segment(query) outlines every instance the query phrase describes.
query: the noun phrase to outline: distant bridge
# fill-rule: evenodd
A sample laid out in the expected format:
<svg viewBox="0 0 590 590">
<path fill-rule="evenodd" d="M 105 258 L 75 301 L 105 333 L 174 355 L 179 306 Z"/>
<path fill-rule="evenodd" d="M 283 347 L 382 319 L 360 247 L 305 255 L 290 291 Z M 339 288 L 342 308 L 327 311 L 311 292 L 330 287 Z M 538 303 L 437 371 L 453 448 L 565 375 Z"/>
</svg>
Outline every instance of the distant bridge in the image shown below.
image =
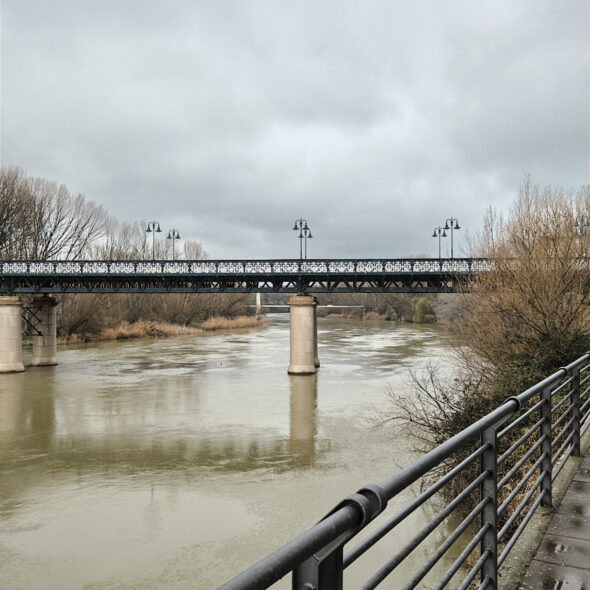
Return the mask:
<svg viewBox="0 0 590 590">
<path fill-rule="evenodd" d="M 485 259 L 457 258 L 453 259 L 343 259 L 265 260 L 131 261 L 0 261 L 0 294 L 113 293 L 248 293 L 254 292 L 293 293 L 448 293 L 460 290 L 475 273 L 490 269 L 491 263 Z"/>
</svg>

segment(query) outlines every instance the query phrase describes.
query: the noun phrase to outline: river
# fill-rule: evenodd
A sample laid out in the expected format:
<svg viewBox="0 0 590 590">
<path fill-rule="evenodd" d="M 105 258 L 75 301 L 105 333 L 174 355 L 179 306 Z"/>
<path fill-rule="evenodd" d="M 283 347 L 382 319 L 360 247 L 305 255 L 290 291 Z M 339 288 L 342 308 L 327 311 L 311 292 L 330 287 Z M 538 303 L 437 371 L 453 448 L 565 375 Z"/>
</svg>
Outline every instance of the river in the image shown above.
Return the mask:
<svg viewBox="0 0 590 590">
<path fill-rule="evenodd" d="M 0 588 L 29 590 L 198 589 L 214 588 L 315 523 L 342 498 L 368 483 L 378 483 L 412 460 L 411 441 L 387 428 L 374 427 L 374 414 L 387 409 L 387 387 L 409 396 L 408 373 L 433 361 L 450 362 L 450 337 L 442 329 L 392 323 L 319 318 L 319 354 L 322 365 L 317 376 L 288 376 L 289 346 L 288 315 L 273 314 L 266 329 L 212 335 L 99 343 L 58 349 L 58 367 L 28 368 L 25 373 L 0 376 Z M 406 524 L 347 572 L 346 580 L 355 584 L 384 561 L 403 536 L 409 535 L 429 515 L 419 510 L 417 523 Z M 429 552 L 428 546 L 415 551 L 418 562 Z M 392 508 L 402 504 L 406 497 L 392 500 Z"/>
</svg>

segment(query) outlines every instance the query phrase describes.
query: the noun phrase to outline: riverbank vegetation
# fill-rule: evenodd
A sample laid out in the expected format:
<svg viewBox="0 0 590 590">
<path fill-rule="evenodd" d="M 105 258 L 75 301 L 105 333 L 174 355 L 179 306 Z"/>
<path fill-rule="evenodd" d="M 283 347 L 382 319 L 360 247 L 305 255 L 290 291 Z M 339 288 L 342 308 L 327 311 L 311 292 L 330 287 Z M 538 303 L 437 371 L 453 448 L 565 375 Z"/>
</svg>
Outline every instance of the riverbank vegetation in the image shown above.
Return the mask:
<svg viewBox="0 0 590 590">
<path fill-rule="evenodd" d="M 446 295 L 422 294 L 404 294 L 352 293 L 350 294 L 318 294 L 317 298 L 319 303 L 318 314 L 320 316 L 363 319 L 368 320 L 381 320 L 420 323 L 433 323 L 440 320 L 447 321 L 451 318 L 453 313 L 452 304 Z"/>
<path fill-rule="evenodd" d="M 468 293 L 459 296 L 459 317 L 451 326 L 456 338 L 455 364 L 452 375 L 434 366 L 423 374 L 412 376 L 413 390 L 411 397 L 390 392 L 391 409 L 384 421 L 404 425 L 413 437 L 419 451 L 427 451 L 437 446 L 501 404 L 509 397 L 520 393 L 583 354 L 590 349 L 590 286 L 588 218 L 590 211 L 590 186 L 573 191 L 537 186 L 528 178 L 523 185 L 507 217 L 503 218 L 490 210 L 486 216 L 483 228 L 471 246 L 472 255 L 489 258 L 493 264 L 492 270 L 474 277 Z M 538 420 L 538 415 L 532 415 L 502 440 L 501 453 Z M 454 496 L 476 473 L 466 470 L 446 490 L 447 496 Z M 516 471 L 523 474 L 538 456 L 534 454 Z M 464 454 L 444 466 L 445 471 L 454 467 Z M 521 457 L 516 452 L 504 468 Z M 507 485 L 501 492 L 500 501 L 504 499 L 509 490 Z M 503 516 L 504 521 L 512 512 L 508 509 Z"/>
<path fill-rule="evenodd" d="M 28 176 L 21 169 L 2 167 L 0 171 L 0 227 L 7 228 L 0 233 L 0 257 L 4 259 L 23 259 L 36 260 L 59 259 L 137 260 L 172 259 L 172 240 L 162 239 L 152 242 L 145 230 L 146 222 L 120 222 L 110 216 L 104 208 L 80 195 L 72 195 L 65 186 L 40 178 Z M 169 335 L 201 330 L 230 329 L 264 325 L 252 317 L 249 295 L 240 294 L 187 294 L 70 294 L 57 296 L 57 329 L 60 342 L 140 337 L 151 335 Z M 184 240 L 176 250 L 176 258 L 195 260 L 207 259 L 208 255 L 199 241 Z M 23 297 L 26 306 L 28 298 Z"/>
<path fill-rule="evenodd" d="M 252 316 L 238 316 L 233 318 L 221 317 L 212 317 L 197 325 L 189 326 L 162 321 L 139 320 L 131 324 L 124 321 L 114 327 L 104 328 L 97 333 L 75 332 L 69 335 L 62 334 L 58 339 L 58 344 L 69 344 L 93 341 L 118 340 L 154 337 L 158 338 L 202 334 L 213 331 L 238 330 L 266 327 L 266 319 Z"/>
</svg>

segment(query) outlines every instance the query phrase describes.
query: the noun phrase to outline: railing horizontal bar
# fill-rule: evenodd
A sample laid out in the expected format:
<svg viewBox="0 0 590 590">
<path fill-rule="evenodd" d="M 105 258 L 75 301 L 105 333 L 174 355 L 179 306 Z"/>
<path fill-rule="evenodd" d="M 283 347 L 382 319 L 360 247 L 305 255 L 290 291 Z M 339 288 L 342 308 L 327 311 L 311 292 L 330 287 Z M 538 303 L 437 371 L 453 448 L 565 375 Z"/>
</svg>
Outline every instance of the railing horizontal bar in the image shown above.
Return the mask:
<svg viewBox="0 0 590 590">
<path fill-rule="evenodd" d="M 573 411 L 574 406 L 570 406 L 570 407 L 566 409 L 563 413 L 551 426 L 552 431 L 554 431 L 567 417 L 567 415 Z"/>
<path fill-rule="evenodd" d="M 554 406 L 552 406 L 551 413 L 554 414 L 562 405 L 571 400 L 573 391 L 571 392 L 561 400 Z"/>
<path fill-rule="evenodd" d="M 488 576 L 487 576 L 477 589 L 480 590 L 485 590 L 492 582 L 491 578 Z"/>
<path fill-rule="evenodd" d="M 369 590 L 374 588 L 388 576 L 417 546 L 437 528 L 439 524 L 461 504 L 479 485 L 484 479 L 490 475 L 489 471 L 484 471 L 474 480 L 459 494 L 425 526 L 395 555 L 380 568 L 362 587 L 363 590 Z"/>
<path fill-rule="evenodd" d="M 418 497 L 362 541 L 344 556 L 343 565 L 346 568 L 367 551 L 371 547 L 425 502 L 450 481 L 482 455 L 489 446 L 486 444 L 480 447 L 458 465 L 446 474 L 421 494 Z"/>
<path fill-rule="evenodd" d="M 500 439 L 504 436 L 515 427 L 524 421 L 529 416 L 541 407 L 545 402 L 544 400 L 541 400 L 538 402 L 528 410 L 511 423 L 503 430 L 498 433 L 497 438 Z"/>
<path fill-rule="evenodd" d="M 542 479 L 540 477 L 528 491 L 517 507 L 506 522 L 499 532 L 497 538 L 500 543 L 508 531 L 512 525 L 520 515 L 522 511 L 531 498 L 542 483 Z"/>
<path fill-rule="evenodd" d="M 498 509 L 498 516 L 500 516 L 521 490 L 526 484 L 532 476 L 543 460 L 547 456 L 544 452 L 535 462 L 518 484 L 507 497 Z"/>
<path fill-rule="evenodd" d="M 575 416 L 573 416 L 563 427 L 557 436 L 553 438 L 551 445 L 552 450 L 556 445 L 557 445 L 559 441 L 568 431 L 568 430 L 574 422 L 575 420 Z"/>
<path fill-rule="evenodd" d="M 551 375 L 534 385 L 517 396 L 508 399 L 505 403 L 421 457 L 416 462 L 379 484 L 389 498 L 394 496 L 444 460 L 457 450 L 478 436 L 487 428 L 491 426 L 499 427 L 523 404 L 547 387 L 562 379 L 564 376 L 590 358 L 590 353 L 586 353 L 581 357 L 568 365 L 559 369 Z"/>
<path fill-rule="evenodd" d="M 469 543 L 453 563 L 444 575 L 434 587 L 433 590 L 442 590 L 452 578 L 463 564 L 468 557 L 479 543 L 491 525 L 490 523 L 486 523 L 478 532 Z"/>
<path fill-rule="evenodd" d="M 498 491 L 502 489 L 511 478 L 539 447 L 545 439 L 545 435 L 543 435 L 523 456 L 506 474 L 498 483 L 497 486 Z"/>
<path fill-rule="evenodd" d="M 566 465 L 567 461 L 573 452 L 573 446 L 570 446 L 569 450 L 564 454 L 558 467 L 554 471 L 551 480 L 553 483 L 565 465 Z"/>
<path fill-rule="evenodd" d="M 352 506 L 347 505 L 318 523 L 311 529 L 305 532 L 222 586 L 218 590 L 256 590 L 267 587 L 277 581 L 315 553 L 338 538 L 339 536 L 358 525 L 360 518 L 360 512 Z"/>
<path fill-rule="evenodd" d="M 466 445 L 477 437 L 485 430 L 490 427 L 501 423 L 517 409 L 519 402 L 515 399 L 509 399 L 501 406 L 421 457 L 415 462 L 392 477 L 378 484 L 389 499 L 410 485 L 434 467 L 438 465 L 456 451 Z"/>
<path fill-rule="evenodd" d="M 590 404 L 590 396 L 587 401 L 581 406 L 581 413 L 583 413 Z"/>
<path fill-rule="evenodd" d="M 530 438 L 533 434 L 537 433 L 539 427 L 543 422 L 545 418 L 541 418 L 526 432 L 508 449 L 499 457 L 497 461 L 497 465 L 500 466 L 513 452 L 519 448 L 521 444 Z"/>
<path fill-rule="evenodd" d="M 423 566 L 406 584 L 402 590 L 410 590 L 416 586 L 428 573 L 473 521 L 481 512 L 483 508 L 491 499 L 489 498 L 484 498 L 455 529 L 452 534 L 448 536 L 445 542 L 441 544 L 429 560 Z"/>
<path fill-rule="evenodd" d="M 587 375 L 587 376 L 580 380 L 580 384 L 581 386 L 585 384 L 589 379 L 590 381 L 590 374 Z M 590 364 L 580 369 L 580 373 L 581 373 L 589 369 L 590 368 Z"/>
<path fill-rule="evenodd" d="M 590 420 L 583 428 L 581 431 L 581 436 L 583 436 L 586 432 L 590 426 Z M 588 415 L 584 418 L 583 422 L 585 422 Z"/>
<path fill-rule="evenodd" d="M 552 460 L 552 466 L 556 463 L 561 455 L 567 447 L 568 445 L 571 441 L 575 433 L 572 431 L 566 438 L 557 452 L 553 455 Z"/>
<path fill-rule="evenodd" d="M 567 379 L 551 392 L 551 396 L 552 398 L 560 391 L 574 380 L 574 376 L 573 375 Z"/>
<path fill-rule="evenodd" d="M 582 398 L 586 397 L 589 394 L 590 390 L 590 386 L 587 386 L 582 392 L 581 390 L 580 397 Z M 589 376 L 590 378 L 590 375 Z"/>
<path fill-rule="evenodd" d="M 479 572 L 488 558 L 490 554 L 490 550 L 486 550 L 470 571 L 458 590 L 466 590 L 470 585 L 473 580 Z"/>
<path fill-rule="evenodd" d="M 498 559 L 498 569 L 504 561 L 521 534 L 545 496 L 545 491 L 542 490 L 519 526 L 508 542 Z"/>
</svg>

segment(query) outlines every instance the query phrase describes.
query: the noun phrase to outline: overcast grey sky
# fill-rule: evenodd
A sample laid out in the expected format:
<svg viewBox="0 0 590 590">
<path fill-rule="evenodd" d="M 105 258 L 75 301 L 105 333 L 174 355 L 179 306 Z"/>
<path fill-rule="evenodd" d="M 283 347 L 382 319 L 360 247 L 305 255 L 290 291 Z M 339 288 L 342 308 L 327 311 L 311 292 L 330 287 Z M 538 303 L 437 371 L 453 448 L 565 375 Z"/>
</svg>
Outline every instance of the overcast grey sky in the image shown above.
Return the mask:
<svg viewBox="0 0 590 590">
<path fill-rule="evenodd" d="M 361 1 L 1 0 L 1 164 L 18 166 L 28 173 L 51 178 L 101 204 L 120 220 L 157 219 L 165 230 L 179 228 L 183 237 L 202 241 L 211 258 L 297 257 L 298 235 L 291 229 L 296 218 L 306 217 L 315 237 L 308 244 L 310 257 L 396 257 L 421 253 L 438 255 L 432 228 L 456 216 L 464 229 L 454 234 L 461 248 L 465 234 L 475 232 L 488 205 L 506 209 L 527 172 L 539 183 L 576 187 L 590 182 L 589 71 L 590 41 L 590 4 L 589 0 L 466 1 Z"/>
</svg>

